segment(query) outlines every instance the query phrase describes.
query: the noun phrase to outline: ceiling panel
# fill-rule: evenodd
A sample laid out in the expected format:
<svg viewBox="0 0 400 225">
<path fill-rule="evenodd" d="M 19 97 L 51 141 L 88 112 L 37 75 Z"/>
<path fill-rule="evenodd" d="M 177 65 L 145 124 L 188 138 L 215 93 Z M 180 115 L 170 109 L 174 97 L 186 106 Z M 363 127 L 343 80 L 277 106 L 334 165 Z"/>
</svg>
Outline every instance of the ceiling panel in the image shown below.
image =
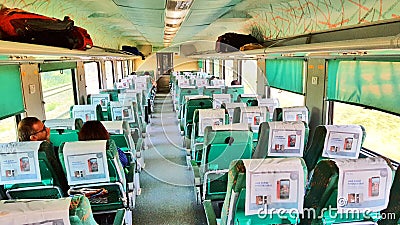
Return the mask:
<svg viewBox="0 0 400 225">
<path fill-rule="evenodd" d="M 132 22 L 133 24 L 145 26 L 162 27 L 164 27 L 164 19 L 163 21 L 164 15 L 164 10 L 143 9 L 128 9 L 124 8 L 123 10 L 125 14 L 125 17 L 129 18 Z"/>
</svg>

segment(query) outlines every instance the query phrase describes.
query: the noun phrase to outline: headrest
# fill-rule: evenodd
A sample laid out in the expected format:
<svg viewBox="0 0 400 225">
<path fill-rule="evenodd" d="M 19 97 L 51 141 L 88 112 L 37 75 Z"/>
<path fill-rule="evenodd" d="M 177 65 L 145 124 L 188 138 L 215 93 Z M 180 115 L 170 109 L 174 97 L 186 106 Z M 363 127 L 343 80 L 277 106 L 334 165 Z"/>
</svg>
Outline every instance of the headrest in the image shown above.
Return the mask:
<svg viewBox="0 0 400 225">
<path fill-rule="evenodd" d="M 64 161 L 65 166 L 67 173 L 67 179 L 69 185 L 73 185 L 93 183 L 108 182 L 110 181 L 109 177 L 107 160 L 106 149 L 106 140 L 97 140 L 95 141 L 87 141 L 65 142 L 63 149 Z"/>
<path fill-rule="evenodd" d="M 309 113 L 307 107 L 303 106 L 297 106 L 295 107 L 286 107 L 282 108 L 282 120 L 285 121 L 303 121 L 307 123 L 309 122 Z"/>
<path fill-rule="evenodd" d="M 110 101 L 109 103 L 110 107 L 121 107 L 121 105 L 122 105 L 120 101 Z"/>
<path fill-rule="evenodd" d="M 294 122 L 289 122 L 276 121 L 272 122 L 268 122 L 269 128 L 269 137 L 268 156 L 285 157 L 302 157 L 303 155 L 304 148 L 305 126 L 303 122 L 298 121 Z"/>
<path fill-rule="evenodd" d="M 261 99 L 262 98 L 258 99 L 258 106 L 263 106 L 267 107 L 267 109 L 270 115 L 270 119 L 271 121 L 273 117 L 274 109 L 279 107 L 279 99 L 275 98 L 271 98 Z"/>
<path fill-rule="evenodd" d="M 225 80 L 221 79 L 215 79 L 211 81 L 212 85 L 218 87 L 225 86 Z"/>
<path fill-rule="evenodd" d="M 97 120 L 97 108 L 96 110 L 97 105 L 74 105 L 72 109 L 72 117 L 75 118 L 81 118 L 83 122 L 85 122 L 89 120 Z"/>
<path fill-rule="evenodd" d="M 16 225 L 23 224 L 70 224 L 69 215 L 69 210 L 71 202 L 71 198 L 63 198 L 59 199 L 29 199 L 7 200 L 0 200 L 0 207 L 2 212 L 2 216 L 0 218 L 0 224 Z"/>
<path fill-rule="evenodd" d="M 182 76 L 178 76 L 177 79 L 178 77 L 178 87 L 182 88 L 183 87 L 191 85 L 189 83 L 189 79 L 187 79 Z"/>
<path fill-rule="evenodd" d="M 241 123 L 234 123 L 236 124 L 213 125 L 211 126 L 211 130 L 214 131 L 249 131 L 249 128 L 247 124 Z"/>
<path fill-rule="evenodd" d="M 225 109 L 235 109 L 237 107 L 246 107 L 248 106 L 244 103 L 240 103 L 242 102 L 238 103 L 225 103 L 221 104 L 223 105 Z"/>
<path fill-rule="evenodd" d="M 338 190 L 337 201 L 338 213 L 340 213 L 356 209 L 358 213 L 369 212 L 378 212 L 386 208 L 388 204 L 391 185 L 392 183 L 392 170 L 387 163 L 387 161 L 380 157 L 369 158 L 353 159 L 336 159 L 334 160 L 339 170 Z"/>
<path fill-rule="evenodd" d="M 22 183 L 39 182 L 41 181 L 41 177 L 38 159 L 38 151 L 42 142 L 43 141 L 29 141 L 27 142 L 13 142 L 0 144 L 0 184 L 11 184 Z"/>
<path fill-rule="evenodd" d="M 305 171 L 304 161 L 300 158 L 267 158 L 265 159 L 242 159 L 243 163 L 246 169 L 246 190 L 245 211 L 245 215 L 252 215 L 260 213 L 260 210 L 265 210 L 264 213 L 267 214 L 277 213 L 271 210 L 278 209 L 283 210 L 282 212 L 287 213 L 292 212 L 293 209 L 299 210 L 296 212 L 303 212 L 304 190 L 307 174 Z"/>
<path fill-rule="evenodd" d="M 45 126 L 51 129 L 63 129 L 74 130 L 76 129 L 75 124 L 75 120 L 77 119 L 71 118 L 67 118 L 65 119 L 53 119 L 45 120 L 44 122 Z"/>
<path fill-rule="evenodd" d="M 204 134 L 204 130 L 206 126 L 221 125 L 225 124 L 225 110 L 221 109 L 199 109 L 199 125 L 198 134 L 199 136 L 203 136 Z"/>
<path fill-rule="evenodd" d="M 241 111 L 241 115 L 240 119 L 241 123 L 248 123 L 251 127 L 253 131 L 258 132 L 259 125 L 263 122 L 266 122 L 269 117 L 267 113 L 267 108 L 265 107 L 251 106 L 247 106 L 249 107 L 242 108 Z"/>
<path fill-rule="evenodd" d="M 103 111 L 106 111 L 107 109 L 107 105 L 110 100 L 110 94 L 91 94 L 90 97 L 91 101 L 91 105 L 100 105 L 102 107 Z"/>
<path fill-rule="evenodd" d="M 196 86 L 198 87 L 202 87 L 207 86 L 207 79 L 197 78 L 196 81 Z"/>
<path fill-rule="evenodd" d="M 129 130 L 129 127 L 127 130 L 128 123 L 127 125 L 127 121 L 122 121 L 123 120 L 119 121 L 101 121 L 101 122 L 106 129 L 110 134 L 123 134 L 125 129 L 125 131 Z"/>
<path fill-rule="evenodd" d="M 215 89 L 219 90 L 222 88 L 218 86 L 206 86 L 203 88 L 208 89 L 214 89 L 215 91 Z"/>
<path fill-rule="evenodd" d="M 324 125 L 327 131 L 325 139 L 323 151 L 322 156 L 330 158 L 343 158 L 358 159 L 361 148 L 363 133 L 361 126 L 357 125 Z"/>
<path fill-rule="evenodd" d="M 213 108 L 221 108 L 221 104 L 224 103 L 230 103 L 232 101 L 232 97 L 231 94 L 213 94 Z"/>
<path fill-rule="evenodd" d="M 144 76 L 138 76 L 135 80 L 134 85 L 135 83 L 135 89 L 138 90 L 146 90 L 147 88 L 147 84 L 148 80 L 147 82 L 148 77 Z"/>
</svg>

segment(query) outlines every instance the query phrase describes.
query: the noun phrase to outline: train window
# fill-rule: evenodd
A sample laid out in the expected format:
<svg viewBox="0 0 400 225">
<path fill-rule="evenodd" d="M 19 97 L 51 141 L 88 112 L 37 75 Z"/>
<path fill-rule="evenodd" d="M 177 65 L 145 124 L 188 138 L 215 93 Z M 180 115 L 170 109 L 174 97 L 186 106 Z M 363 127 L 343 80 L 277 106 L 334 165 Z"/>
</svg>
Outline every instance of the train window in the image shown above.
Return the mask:
<svg viewBox="0 0 400 225">
<path fill-rule="evenodd" d="M 400 135 L 400 128 L 398 125 L 400 122 L 400 117 L 390 114 L 375 110 L 367 109 L 361 107 L 338 102 L 334 102 L 333 124 L 358 124 L 364 126 L 366 133 L 366 138 L 363 145 L 364 148 L 371 150 L 398 162 L 400 162 L 400 156 L 397 151 L 399 145 Z"/>
<path fill-rule="evenodd" d="M 223 78 L 220 72 L 219 60 L 214 60 L 213 63 L 214 67 L 213 65 L 214 70 L 213 68 L 213 73 L 215 76 L 221 78 L 219 79 L 223 79 Z"/>
<path fill-rule="evenodd" d="M 241 60 L 241 69 L 242 79 L 242 83 L 244 86 L 244 93 L 249 94 L 256 94 L 257 92 L 257 61 L 255 60 Z"/>
<path fill-rule="evenodd" d="M 96 62 L 93 62 L 89 63 L 85 63 L 84 66 L 85 72 L 86 86 L 86 90 L 87 94 L 98 94 L 99 92 L 99 76 L 98 67 Z"/>
<path fill-rule="evenodd" d="M 71 105 L 74 105 L 74 95 L 72 81 L 72 69 L 66 69 L 64 70 L 53 71 L 45 72 L 41 72 L 40 74 L 42 86 L 43 99 L 45 103 L 45 109 L 46 119 L 65 118 L 69 118 L 69 110 Z"/>
<path fill-rule="evenodd" d="M 117 76 L 118 80 L 122 79 L 123 77 L 123 76 L 122 61 L 117 61 L 117 68 L 116 73 L 117 71 Z"/>
<path fill-rule="evenodd" d="M 123 62 L 123 69 L 125 76 L 129 74 L 128 66 L 128 62 L 126 60 L 124 61 Z"/>
<path fill-rule="evenodd" d="M 113 89 L 114 80 L 113 75 L 113 65 L 111 61 L 106 61 L 105 64 L 106 77 L 106 81 L 107 89 Z"/>
<path fill-rule="evenodd" d="M 234 72 L 233 64 L 234 66 L 233 60 L 224 60 L 224 70 L 225 80 L 225 84 L 230 85 L 231 81 L 232 83 L 233 77 L 233 73 L 234 75 L 233 70 Z"/>
<path fill-rule="evenodd" d="M 0 143 L 12 142 L 17 141 L 17 131 L 16 127 L 15 118 L 14 116 L 4 119 L 0 120 Z"/>
<path fill-rule="evenodd" d="M 306 105 L 305 104 L 305 97 L 302 95 L 286 91 L 274 88 L 271 88 L 271 98 L 278 98 L 280 107 L 302 106 Z"/>
</svg>

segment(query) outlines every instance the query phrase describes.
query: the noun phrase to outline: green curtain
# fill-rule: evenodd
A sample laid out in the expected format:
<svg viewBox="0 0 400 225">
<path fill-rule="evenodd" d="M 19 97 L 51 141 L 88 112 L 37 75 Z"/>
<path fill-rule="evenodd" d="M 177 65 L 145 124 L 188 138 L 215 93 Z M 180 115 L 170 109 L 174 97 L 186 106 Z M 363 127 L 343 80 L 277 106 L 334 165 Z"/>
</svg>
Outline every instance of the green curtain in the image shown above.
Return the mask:
<svg viewBox="0 0 400 225">
<path fill-rule="evenodd" d="M 0 82 L 1 86 L 0 91 L 0 96 L 2 96 L 0 103 L 0 119 L 3 119 L 13 115 L 15 115 L 24 111 L 24 107 L 22 91 L 21 79 L 20 74 L 19 65 L 0 65 Z"/>
<path fill-rule="evenodd" d="M 73 69 L 77 67 L 77 63 L 75 62 L 57 62 L 55 63 L 41 63 L 40 66 L 40 72 L 46 72 L 59 70 L 68 69 Z"/>
<path fill-rule="evenodd" d="M 400 98 L 400 61 L 368 61 L 332 60 L 328 60 L 328 76 L 327 99 L 345 102 L 354 103 L 360 105 L 368 106 L 397 114 L 400 114 L 400 105 L 398 102 Z"/>
<path fill-rule="evenodd" d="M 285 90 L 301 94 L 304 94 L 303 83 L 304 59 L 277 59 L 275 60 L 266 60 L 266 75 L 269 86 L 276 88 Z"/>
</svg>

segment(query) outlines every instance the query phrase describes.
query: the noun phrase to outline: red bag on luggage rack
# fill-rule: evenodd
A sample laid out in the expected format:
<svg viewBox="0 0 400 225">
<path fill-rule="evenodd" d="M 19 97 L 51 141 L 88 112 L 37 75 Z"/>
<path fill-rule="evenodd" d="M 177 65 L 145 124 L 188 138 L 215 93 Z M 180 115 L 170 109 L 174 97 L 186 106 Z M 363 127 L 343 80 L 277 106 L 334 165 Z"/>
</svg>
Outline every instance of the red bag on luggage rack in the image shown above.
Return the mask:
<svg viewBox="0 0 400 225">
<path fill-rule="evenodd" d="M 8 41 L 14 41 L 35 44 L 46 45 L 69 48 L 70 49 L 74 49 L 85 50 L 91 48 L 93 45 L 92 39 L 85 29 L 80 27 L 74 26 L 74 21 L 67 16 L 62 20 L 32 13 L 20 9 L 2 8 L 0 11 L 0 39 Z"/>
</svg>

